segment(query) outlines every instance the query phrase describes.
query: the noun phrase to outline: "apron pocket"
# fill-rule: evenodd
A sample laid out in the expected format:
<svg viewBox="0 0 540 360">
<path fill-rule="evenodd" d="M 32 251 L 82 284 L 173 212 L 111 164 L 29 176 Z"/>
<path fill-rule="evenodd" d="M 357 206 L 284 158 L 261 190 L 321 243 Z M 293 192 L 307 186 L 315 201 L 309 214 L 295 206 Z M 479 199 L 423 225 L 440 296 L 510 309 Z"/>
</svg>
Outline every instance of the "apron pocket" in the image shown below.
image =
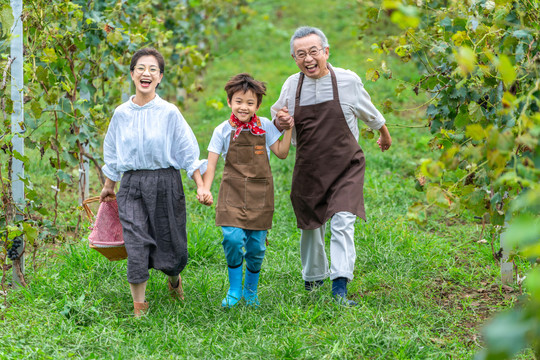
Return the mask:
<svg viewBox="0 0 540 360">
<path fill-rule="evenodd" d="M 268 180 L 264 178 L 260 179 L 251 178 L 247 178 L 245 183 L 246 189 L 246 197 L 247 209 L 257 209 L 259 210 L 264 208 L 268 205 L 266 202 L 266 197 L 268 186 Z"/>
<path fill-rule="evenodd" d="M 223 183 L 225 194 L 225 199 L 227 206 L 254 210 L 257 209 L 262 209 L 268 206 L 266 199 L 269 183 L 268 179 L 262 178 L 263 179 L 251 178 L 229 177 Z"/>
<path fill-rule="evenodd" d="M 237 160 L 236 158 L 236 163 L 239 164 L 253 164 L 254 148 L 252 145 L 237 145 L 236 154 Z"/>
<path fill-rule="evenodd" d="M 222 185 L 225 196 L 225 201 L 228 206 L 239 208 L 245 208 L 245 182 L 244 178 L 238 177 L 234 177 L 230 176 L 223 179 Z"/>
</svg>

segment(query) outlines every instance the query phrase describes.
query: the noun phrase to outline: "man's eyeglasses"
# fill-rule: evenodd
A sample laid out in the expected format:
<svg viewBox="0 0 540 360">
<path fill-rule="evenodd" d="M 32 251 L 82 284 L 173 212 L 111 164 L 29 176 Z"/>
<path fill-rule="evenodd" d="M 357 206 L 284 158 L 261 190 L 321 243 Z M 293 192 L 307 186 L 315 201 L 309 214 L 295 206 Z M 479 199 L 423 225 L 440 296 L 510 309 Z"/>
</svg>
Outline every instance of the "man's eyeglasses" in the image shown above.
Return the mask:
<svg viewBox="0 0 540 360">
<path fill-rule="evenodd" d="M 319 55 L 322 50 L 324 50 L 324 48 L 320 48 L 312 47 L 308 52 L 302 51 L 298 51 L 295 55 L 295 59 L 301 60 L 307 57 L 308 53 L 311 57 L 315 57 Z"/>
<path fill-rule="evenodd" d="M 145 72 L 146 69 L 148 69 L 148 72 L 152 75 L 156 75 L 160 73 L 160 71 L 159 67 L 155 66 L 151 66 L 147 68 L 146 66 L 142 65 L 137 65 L 134 70 L 137 74 L 141 74 Z"/>
</svg>

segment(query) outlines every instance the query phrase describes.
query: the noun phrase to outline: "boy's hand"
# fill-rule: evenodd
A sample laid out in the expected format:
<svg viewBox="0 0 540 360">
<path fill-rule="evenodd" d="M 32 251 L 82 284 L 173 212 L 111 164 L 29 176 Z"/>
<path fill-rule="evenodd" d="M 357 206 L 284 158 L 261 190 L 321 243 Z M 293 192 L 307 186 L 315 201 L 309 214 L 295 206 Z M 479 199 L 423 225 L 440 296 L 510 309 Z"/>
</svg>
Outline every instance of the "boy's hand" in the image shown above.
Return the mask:
<svg viewBox="0 0 540 360">
<path fill-rule="evenodd" d="M 210 191 L 201 187 L 197 189 L 197 199 L 201 204 L 206 205 L 208 206 L 213 204 L 213 199 L 212 195 Z"/>
</svg>

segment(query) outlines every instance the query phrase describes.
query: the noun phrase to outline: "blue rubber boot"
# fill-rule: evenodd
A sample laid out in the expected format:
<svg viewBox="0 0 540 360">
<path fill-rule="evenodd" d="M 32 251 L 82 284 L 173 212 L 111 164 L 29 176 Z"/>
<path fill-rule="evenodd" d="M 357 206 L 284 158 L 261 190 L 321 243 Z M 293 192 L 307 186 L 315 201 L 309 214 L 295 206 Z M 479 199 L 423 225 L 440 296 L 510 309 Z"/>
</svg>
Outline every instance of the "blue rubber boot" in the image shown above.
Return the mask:
<svg viewBox="0 0 540 360">
<path fill-rule="evenodd" d="M 332 287 L 332 291 L 334 298 L 340 305 L 349 306 L 357 306 L 358 304 L 354 301 L 346 298 L 347 294 L 347 285 L 348 279 L 344 277 L 340 277 L 333 280 Z"/>
<path fill-rule="evenodd" d="M 224 307 L 230 308 L 236 305 L 242 296 L 242 286 L 243 270 L 243 266 L 241 265 L 234 268 L 228 267 L 228 274 L 230 286 L 226 296 L 222 301 L 221 305 Z"/>
<path fill-rule="evenodd" d="M 324 280 L 317 280 L 315 281 L 305 281 L 305 290 L 308 291 L 312 291 L 324 285 Z"/>
<path fill-rule="evenodd" d="M 250 271 L 250 270 L 246 268 L 246 274 L 244 286 L 243 293 L 247 306 L 259 307 L 260 303 L 258 298 L 257 289 L 259 278 L 260 272 L 254 273 Z"/>
</svg>

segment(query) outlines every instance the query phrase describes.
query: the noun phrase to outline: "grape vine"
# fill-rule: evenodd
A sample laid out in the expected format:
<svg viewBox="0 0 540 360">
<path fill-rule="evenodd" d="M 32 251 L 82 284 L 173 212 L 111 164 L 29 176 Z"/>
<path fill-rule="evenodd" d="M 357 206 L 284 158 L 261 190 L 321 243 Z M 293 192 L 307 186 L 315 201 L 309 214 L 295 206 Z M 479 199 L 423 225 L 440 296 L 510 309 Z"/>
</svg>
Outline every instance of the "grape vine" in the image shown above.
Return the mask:
<svg viewBox="0 0 540 360">
<path fill-rule="evenodd" d="M 84 161 L 90 161 L 99 175 L 101 170 L 101 140 L 113 110 L 130 92 L 129 63 L 131 56 L 139 47 L 150 46 L 158 48 L 165 57 L 167 81 L 160 88 L 160 95 L 179 105 L 191 94 L 201 89 L 200 77 L 222 32 L 229 27 L 234 28 L 247 11 L 245 0 L 150 0 L 131 2 L 112 0 L 97 1 L 67 0 L 25 0 L 22 14 L 24 53 L 24 141 L 26 150 L 24 156 L 12 150 L 10 124 L 13 105 L 10 95 L 10 44 L 12 20 L 10 1 L 1 0 L 0 21 L 0 94 L 2 115 L 0 145 L 0 195 L 2 200 L 0 215 L 0 263 L 3 267 L 2 285 L 6 274 L 7 260 L 21 255 L 16 252 L 18 241 L 26 241 L 35 256 L 39 244 L 48 241 L 61 241 L 69 236 L 78 237 L 80 222 L 77 200 L 79 171 Z M 11 195 L 11 162 L 14 157 L 25 163 L 25 206 L 22 210 L 15 207 Z M 45 164 L 44 168 L 30 170 L 38 160 Z"/>
<path fill-rule="evenodd" d="M 372 46 L 375 51 L 416 63 L 422 76 L 418 82 L 407 85 L 417 94 L 426 93 L 429 99 L 425 106 L 425 116 L 432 135 L 430 146 L 435 158 L 422 161 L 418 168 L 417 188 L 426 192 L 426 201 L 414 204 L 409 210 L 408 218 L 423 224 L 431 207 L 440 207 L 456 217 L 469 210 L 499 233 L 503 231 L 512 248 L 510 260 L 518 256 L 531 261 L 532 269 L 527 275 L 528 302 L 522 307 L 515 307 L 515 316 L 508 316 L 486 329 L 486 350 L 482 354 L 482 358 L 497 359 L 510 358 L 523 349 L 519 344 L 529 344 L 540 357 L 540 268 L 535 264 L 540 256 L 540 73 L 540 2 L 529 0 L 490 0 L 458 1 L 436 0 L 400 1 L 386 0 L 379 4 L 372 3 L 359 27 L 368 31 L 370 24 L 389 20 L 401 27 L 402 31 L 397 35 L 383 39 Z M 498 327 L 513 326 L 521 332 L 520 342 L 502 341 Z M 386 63 L 368 70 L 367 77 L 376 82 L 379 73 L 391 72 Z M 404 89 L 402 80 L 396 87 L 397 94 Z"/>
</svg>

